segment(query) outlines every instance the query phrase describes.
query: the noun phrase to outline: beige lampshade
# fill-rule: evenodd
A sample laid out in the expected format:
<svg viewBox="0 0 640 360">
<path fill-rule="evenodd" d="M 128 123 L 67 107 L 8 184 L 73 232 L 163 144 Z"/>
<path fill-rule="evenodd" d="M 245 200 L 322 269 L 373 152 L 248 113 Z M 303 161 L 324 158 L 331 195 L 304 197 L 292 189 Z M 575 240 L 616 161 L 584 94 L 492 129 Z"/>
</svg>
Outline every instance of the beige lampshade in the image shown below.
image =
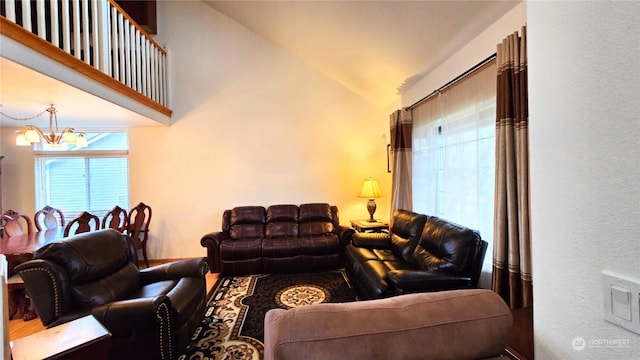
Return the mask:
<svg viewBox="0 0 640 360">
<path fill-rule="evenodd" d="M 372 199 L 375 198 L 379 198 L 383 196 L 377 181 L 370 178 L 363 182 L 360 192 L 358 197 L 368 198 Z"/>
<path fill-rule="evenodd" d="M 33 127 L 29 126 L 28 125 L 25 132 L 24 133 L 25 140 L 31 143 L 36 143 L 40 141 L 40 137 L 38 133 Z"/>
<path fill-rule="evenodd" d="M 17 135 L 16 140 L 16 145 L 19 146 L 30 146 L 31 144 L 32 143 L 27 140 L 23 131 L 22 131 Z"/>
<path fill-rule="evenodd" d="M 88 142 L 84 133 L 79 133 L 76 138 L 75 141 L 75 145 L 79 148 L 83 148 L 88 146 Z"/>
</svg>

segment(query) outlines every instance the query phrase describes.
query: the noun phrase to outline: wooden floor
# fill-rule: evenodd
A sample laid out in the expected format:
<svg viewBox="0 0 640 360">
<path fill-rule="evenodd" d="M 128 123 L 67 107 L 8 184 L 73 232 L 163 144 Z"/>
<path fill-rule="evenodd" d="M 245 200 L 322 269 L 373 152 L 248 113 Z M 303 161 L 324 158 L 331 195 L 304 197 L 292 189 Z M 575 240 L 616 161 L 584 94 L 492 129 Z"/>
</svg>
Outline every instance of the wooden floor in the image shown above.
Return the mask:
<svg viewBox="0 0 640 360">
<path fill-rule="evenodd" d="M 44 325 L 40 322 L 39 317 L 35 319 L 30 321 L 25 321 L 21 319 L 11 320 L 9 322 L 9 336 L 11 341 L 27 336 L 45 329 Z M 213 274 L 208 272 L 206 276 L 207 292 L 208 293 L 218 279 L 218 274 Z M 151 266 L 159 264 L 170 261 L 149 260 Z"/>
</svg>

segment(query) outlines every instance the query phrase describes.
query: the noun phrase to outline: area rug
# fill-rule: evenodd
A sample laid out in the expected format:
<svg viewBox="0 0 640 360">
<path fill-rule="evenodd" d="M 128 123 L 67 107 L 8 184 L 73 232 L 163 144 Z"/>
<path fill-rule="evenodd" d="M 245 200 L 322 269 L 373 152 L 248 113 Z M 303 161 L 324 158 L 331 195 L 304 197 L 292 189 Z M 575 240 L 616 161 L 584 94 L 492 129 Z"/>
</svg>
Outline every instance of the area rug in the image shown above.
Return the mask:
<svg viewBox="0 0 640 360">
<path fill-rule="evenodd" d="M 274 308 L 290 308 L 326 302 L 349 302 L 357 299 L 342 270 L 309 273 L 291 274 L 273 274 L 221 277 L 212 289 L 204 318 L 192 337 L 184 354 L 178 360 L 211 360 L 215 359 L 254 360 L 263 359 L 264 318 L 267 311 Z"/>
</svg>

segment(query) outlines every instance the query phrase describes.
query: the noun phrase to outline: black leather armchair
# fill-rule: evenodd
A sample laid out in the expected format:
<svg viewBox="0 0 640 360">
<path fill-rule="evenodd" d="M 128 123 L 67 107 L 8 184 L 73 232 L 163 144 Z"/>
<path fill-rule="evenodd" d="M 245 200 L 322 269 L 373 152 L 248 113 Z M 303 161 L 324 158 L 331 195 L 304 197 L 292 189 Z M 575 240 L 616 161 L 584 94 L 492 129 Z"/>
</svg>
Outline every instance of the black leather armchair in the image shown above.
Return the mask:
<svg viewBox="0 0 640 360">
<path fill-rule="evenodd" d="M 178 261 L 140 270 L 137 266 L 136 248 L 131 238 L 111 229 L 107 229 L 78 235 L 44 246 L 35 253 L 33 259 L 16 267 L 23 280 L 43 324 L 51 327 L 85 315 L 91 314 L 111 332 L 109 359 L 174 359 L 182 351 L 204 315 L 206 293 L 205 274 L 208 270 L 206 259 L 201 258 Z"/>
<path fill-rule="evenodd" d="M 352 235 L 352 243 L 345 248 L 345 271 L 360 297 L 364 299 L 374 299 L 410 293 L 472 288 L 476 287 L 479 279 L 488 243 L 481 239 L 478 232 L 433 216 L 427 216 L 404 210 L 396 210 L 393 216 L 390 232 L 386 234 L 356 233 Z"/>
</svg>

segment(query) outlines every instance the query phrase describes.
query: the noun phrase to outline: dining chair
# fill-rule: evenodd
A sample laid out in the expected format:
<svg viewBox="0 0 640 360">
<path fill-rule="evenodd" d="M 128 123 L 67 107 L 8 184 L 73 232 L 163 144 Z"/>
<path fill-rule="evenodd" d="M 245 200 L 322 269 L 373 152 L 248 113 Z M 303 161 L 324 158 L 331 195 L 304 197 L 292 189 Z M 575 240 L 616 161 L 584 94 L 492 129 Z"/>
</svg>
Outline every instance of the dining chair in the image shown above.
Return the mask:
<svg viewBox="0 0 640 360">
<path fill-rule="evenodd" d="M 27 215 L 23 213 L 17 212 L 13 210 L 7 210 L 2 216 L 2 220 L 4 223 L 4 230 L 7 236 L 17 236 L 25 234 L 21 223 L 21 219 L 23 220 L 26 226 L 26 233 L 29 234 L 33 233 L 33 227 L 31 218 Z"/>
<path fill-rule="evenodd" d="M 66 223 L 65 222 L 64 215 L 60 209 L 54 208 L 48 205 L 47 205 L 36 212 L 33 219 L 38 232 L 44 229 L 53 229 L 59 226 L 64 227 Z M 59 217 L 59 222 L 56 217 L 57 216 Z"/>
<path fill-rule="evenodd" d="M 68 237 L 70 235 L 93 231 L 100 229 L 100 220 L 97 216 L 90 213 L 84 210 L 81 214 L 69 222 L 66 226 L 64 232 L 64 237 Z"/>
<path fill-rule="evenodd" d="M 101 228 L 104 229 L 111 228 L 117 230 L 122 233 L 125 233 L 127 229 L 128 219 L 128 214 L 126 210 L 117 205 L 105 214 L 102 220 L 102 224 Z"/>
<path fill-rule="evenodd" d="M 19 309 L 24 321 L 30 321 L 38 316 L 30 309 L 30 300 L 26 293 L 24 282 L 18 273 L 9 277 L 7 282 L 9 295 L 8 303 L 10 310 L 9 318 L 17 314 Z M 33 234 L 33 229 L 32 220 L 25 214 L 11 210 L 7 210 L 2 216 L 2 221 L 4 225 L 5 236 L 10 237 L 17 237 L 26 234 Z M 21 222 L 24 222 L 26 226 L 26 233 L 23 229 Z"/>
<path fill-rule="evenodd" d="M 142 250 L 144 262 L 148 268 L 149 264 L 147 254 L 147 245 L 149 229 L 149 224 L 151 220 L 152 212 L 151 207 L 141 202 L 138 205 L 130 210 L 128 218 L 128 225 L 127 234 L 133 238 L 137 250 Z"/>
</svg>

